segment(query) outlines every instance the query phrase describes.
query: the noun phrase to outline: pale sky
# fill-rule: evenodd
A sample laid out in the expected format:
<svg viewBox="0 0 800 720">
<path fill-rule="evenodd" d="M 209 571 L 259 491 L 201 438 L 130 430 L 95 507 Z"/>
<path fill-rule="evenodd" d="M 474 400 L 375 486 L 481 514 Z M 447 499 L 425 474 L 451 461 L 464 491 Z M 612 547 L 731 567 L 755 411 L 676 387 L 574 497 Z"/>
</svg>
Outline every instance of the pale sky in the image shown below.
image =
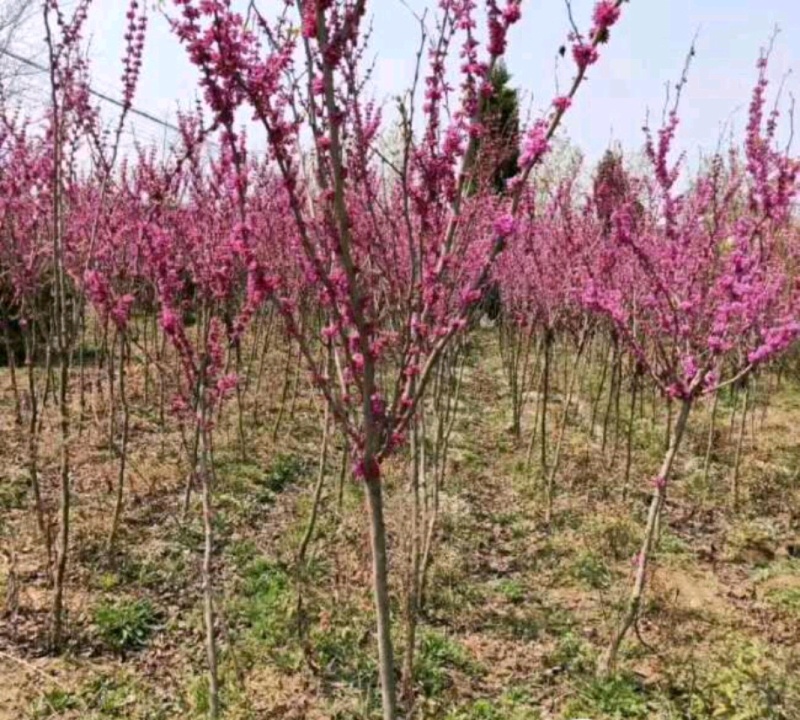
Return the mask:
<svg viewBox="0 0 800 720">
<path fill-rule="evenodd" d="M 722 124 L 730 121 L 738 132 L 744 127 L 759 48 L 767 43 L 775 27 L 780 27 L 770 68 L 774 91 L 785 76 L 784 96 L 800 95 L 800 0 L 633 0 L 624 6 L 623 16 L 601 54 L 563 127 L 571 139 L 593 162 L 614 141 L 631 151 L 642 145 L 642 126 L 648 107 L 654 116 L 661 115 L 666 83 L 678 79 L 692 38 L 698 34 L 697 52 L 682 103 L 679 145 L 692 153 L 715 148 Z M 570 29 L 563 0 L 528 0 L 523 3 L 523 19 L 511 32 L 507 63 L 513 82 L 540 113 L 555 93 L 555 55 Z M 142 79 L 135 105 L 173 123 L 177 106 L 188 107 L 196 96 L 196 75 L 162 17 L 152 13 Z M 372 0 L 367 4 L 374 23 L 373 55 L 377 60 L 374 93 L 376 100 L 387 100 L 410 83 L 419 36 L 417 22 L 401 0 Z M 96 88 L 119 98 L 125 0 L 96 0 L 90 17 L 91 55 Z M 573 11 L 581 29 L 587 27 L 594 0 L 573 0 Z M 145 121 L 136 121 L 132 130 L 141 138 L 163 139 L 164 131 Z M 563 60 L 559 72 L 562 89 L 569 81 L 574 68 Z M 436 4 L 427 0 L 405 0 L 408 6 L 419 12 Z M 29 48 L 35 44 L 36 31 L 20 42 L 18 47 Z M 262 0 L 261 6 L 267 12 L 283 0 Z M 27 96 L 34 103 L 37 90 L 30 90 Z M 169 0 L 162 4 L 171 10 Z"/>
</svg>

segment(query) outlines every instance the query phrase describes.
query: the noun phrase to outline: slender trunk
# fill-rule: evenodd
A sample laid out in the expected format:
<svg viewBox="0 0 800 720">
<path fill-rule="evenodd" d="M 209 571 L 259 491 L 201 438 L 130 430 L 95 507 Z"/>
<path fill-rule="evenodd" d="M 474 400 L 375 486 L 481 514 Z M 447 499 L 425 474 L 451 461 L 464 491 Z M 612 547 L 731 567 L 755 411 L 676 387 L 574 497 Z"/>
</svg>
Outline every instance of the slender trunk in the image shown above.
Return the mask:
<svg viewBox="0 0 800 720">
<path fill-rule="evenodd" d="M 39 412 L 38 393 L 36 385 L 34 361 L 35 353 L 35 327 L 26 339 L 26 359 L 30 413 L 29 418 L 27 437 L 28 467 L 31 485 L 33 491 L 37 524 L 46 550 L 48 567 L 53 568 L 53 540 L 41 489 L 39 474 L 39 461 L 38 457 L 39 441 Z"/>
<path fill-rule="evenodd" d="M 408 706 L 413 697 L 414 683 L 414 660 L 416 640 L 421 554 L 420 532 L 423 532 L 421 525 L 420 494 L 420 477 L 421 465 L 419 427 L 415 420 L 412 430 L 411 439 L 410 495 L 412 503 L 409 534 L 409 559 L 405 599 L 405 643 L 402 667 L 402 681 L 401 696 Z M 426 442 L 423 435 L 422 443 Z"/>
<path fill-rule="evenodd" d="M 185 523 L 190 508 L 192 492 L 196 475 L 196 470 L 198 459 L 198 453 L 200 452 L 201 432 L 199 425 L 196 422 L 190 452 L 190 470 L 187 475 L 186 484 L 184 490 L 184 496 L 182 506 L 182 519 Z"/>
<path fill-rule="evenodd" d="M 601 452 L 605 455 L 608 437 L 608 428 L 612 410 L 618 373 L 619 357 L 619 351 L 616 338 L 613 343 L 611 369 L 611 381 L 603 421 Z"/>
<path fill-rule="evenodd" d="M 379 659 L 379 671 L 382 694 L 383 720 L 396 720 L 396 688 L 394 670 L 394 658 L 391 634 L 391 624 L 386 537 L 383 509 L 382 487 L 380 477 L 370 477 L 365 481 L 370 529 L 370 539 L 373 567 L 373 585 L 376 613 Z M 369 457 L 365 463 L 375 462 Z"/>
<path fill-rule="evenodd" d="M 634 585 L 628 604 L 621 621 L 598 664 L 598 673 L 602 676 L 606 676 L 615 671 L 620 647 L 627 633 L 636 621 L 641 605 L 646 579 L 649 557 L 654 545 L 656 530 L 663 505 L 670 474 L 685 431 L 692 404 L 691 399 L 684 399 L 682 403 L 671 443 L 666 453 L 656 482 L 656 486 L 649 509 L 645 534 L 640 552 L 637 557 L 636 573 Z"/>
<path fill-rule="evenodd" d="M 159 423 L 161 439 L 161 451 L 163 455 L 166 439 L 166 393 L 167 389 L 166 380 L 166 373 L 163 369 L 159 374 Z M 159 354 L 157 359 L 159 363 L 166 363 L 168 359 L 167 355 L 168 351 L 167 340 L 166 335 L 162 335 Z"/>
<path fill-rule="evenodd" d="M 631 380 L 631 391 L 630 398 L 629 415 L 627 427 L 626 452 L 626 458 L 623 482 L 622 497 L 623 503 L 627 500 L 632 462 L 633 441 L 636 411 L 636 406 L 637 392 L 639 376 L 635 368 Z"/>
<path fill-rule="evenodd" d="M 119 455 L 119 466 L 116 491 L 116 496 L 111 528 L 108 543 L 108 554 L 110 559 L 113 555 L 124 505 L 124 484 L 126 471 L 128 448 L 130 412 L 126 390 L 126 360 L 129 360 L 126 335 L 123 331 L 120 336 L 120 342 L 121 350 L 119 370 L 119 393 L 123 416 L 122 421 L 122 435 L 118 451 Z"/>
<path fill-rule="evenodd" d="M 758 375 L 755 373 L 751 373 L 748 378 L 750 386 L 750 413 L 749 417 L 750 421 L 750 426 L 751 443 L 754 439 L 755 433 L 755 421 L 756 411 L 759 401 Z"/>
<path fill-rule="evenodd" d="M 651 429 L 655 430 L 657 423 L 657 419 L 659 408 L 658 404 L 659 396 L 655 384 L 651 384 L 652 389 L 651 398 Z"/>
<path fill-rule="evenodd" d="M 641 387 L 639 394 L 639 416 L 640 420 L 644 421 L 645 417 L 645 408 L 644 397 L 645 393 Z"/>
<path fill-rule="evenodd" d="M 733 395 L 733 405 L 728 432 L 728 443 L 732 442 L 734 430 L 736 422 L 739 400 L 739 395 L 737 386 L 735 384 L 730 387 L 730 391 Z"/>
<path fill-rule="evenodd" d="M 549 389 L 551 357 L 552 353 L 552 332 L 549 328 L 545 331 L 544 344 L 544 364 L 542 384 L 542 398 L 540 434 L 540 460 L 542 477 L 546 479 L 547 473 L 547 412 Z"/>
<path fill-rule="evenodd" d="M 208 461 L 210 445 L 207 428 L 203 427 L 201 431 L 201 443 L 199 472 L 202 488 L 202 503 L 204 538 L 204 549 L 202 571 L 203 602 L 209 687 L 208 716 L 211 720 L 217 720 L 220 712 L 217 653 L 215 625 L 215 612 L 213 596 L 213 508 L 211 483 L 212 479 Z M 204 425 L 207 419 L 204 399 L 201 398 L 201 421 Z"/>
<path fill-rule="evenodd" d="M 546 510 L 545 519 L 546 525 L 550 526 L 552 519 L 556 476 L 569 418 L 569 412 L 573 393 L 578 374 L 579 365 L 582 358 L 586 336 L 585 331 L 579 343 L 568 382 L 565 386 L 566 392 L 563 411 L 551 467 L 547 475 L 546 488 Z"/>
<path fill-rule="evenodd" d="M 534 416 L 532 424 L 531 434 L 528 446 L 526 458 L 526 472 L 530 471 L 534 453 L 539 425 L 540 401 L 540 394 L 537 391 L 534 408 Z M 542 370 L 540 370 L 540 361 L 544 342 L 542 341 L 537 344 L 537 350 L 533 375 L 535 379 L 532 386 L 537 388 L 540 384 L 540 377 Z"/>
<path fill-rule="evenodd" d="M 68 309 L 67 274 L 65 264 L 63 237 L 63 219 L 61 214 L 62 170 L 61 142 L 63 130 L 60 125 L 56 81 L 51 73 L 53 103 L 54 149 L 52 187 L 52 236 L 54 277 L 53 298 L 55 336 L 59 365 L 57 396 L 59 413 L 60 441 L 59 475 L 60 487 L 60 517 L 59 540 L 56 550 L 56 558 L 52 615 L 52 643 L 54 651 L 60 651 L 63 643 L 63 616 L 64 594 L 69 545 L 71 493 L 70 478 L 70 426 L 69 383 L 71 339 L 72 330 L 69 326 Z M 48 44 L 52 60 L 53 47 L 47 13 L 45 13 Z"/>
<path fill-rule="evenodd" d="M 433 546 L 438 531 L 440 507 L 440 490 L 445 482 L 450 439 L 457 417 L 463 382 L 463 376 L 466 362 L 457 358 L 454 362 L 458 368 L 452 370 L 451 378 L 445 390 L 447 398 L 443 415 L 440 421 L 435 452 L 435 461 L 432 467 L 432 474 L 427 469 L 424 438 L 426 437 L 425 422 L 425 414 L 421 415 L 423 441 L 420 448 L 421 475 L 431 496 L 426 506 L 425 527 L 426 527 L 420 567 L 420 578 L 418 584 L 418 594 L 417 605 L 418 611 L 424 608 L 428 576 L 431 563 Z M 455 384 L 453 392 L 448 391 L 454 380 Z M 430 476 L 432 481 L 429 487 L 426 479 Z"/>
<path fill-rule="evenodd" d="M 762 395 L 762 404 L 759 427 L 760 431 L 763 431 L 766 421 L 768 413 L 770 399 L 772 396 L 771 380 L 769 374 L 764 382 L 767 384 L 766 390 Z"/>
<path fill-rule="evenodd" d="M 528 331 L 526 337 L 525 349 L 519 386 L 518 419 L 518 428 L 516 434 L 517 441 L 521 436 L 521 422 L 525 409 L 528 400 L 526 391 L 528 387 L 532 363 L 531 362 L 531 353 L 534 343 L 534 339 L 533 326 Z M 538 361 L 535 356 L 533 364 L 534 366 Z M 537 346 L 536 355 L 538 355 L 539 348 Z"/>
<path fill-rule="evenodd" d="M 291 379 L 291 363 L 293 356 L 291 345 L 287 349 L 286 362 L 284 368 L 284 377 L 280 400 L 280 404 L 278 414 L 272 431 L 271 438 L 274 443 L 277 439 L 285 412 L 287 399 L 289 391 Z"/>
<path fill-rule="evenodd" d="M 14 401 L 14 411 L 15 423 L 19 426 L 23 426 L 23 421 L 20 398 L 16 372 L 16 354 L 9 337 L 7 323 L 3 323 L 3 335 L 6 351 Z"/>
<path fill-rule="evenodd" d="M 290 423 L 294 419 L 297 401 L 299 395 L 299 391 L 301 372 L 302 352 L 299 346 L 296 360 L 294 377 L 292 385 L 291 400 L 289 410 L 289 419 Z"/>
<path fill-rule="evenodd" d="M 242 362 L 241 353 L 241 344 L 237 343 L 235 350 L 236 354 L 236 359 L 237 381 L 235 390 L 236 394 L 237 418 L 237 422 L 238 438 L 240 450 L 240 460 L 245 463 L 247 459 L 247 448 L 245 431 L 244 414 L 243 385 L 241 375 Z"/>
<path fill-rule="evenodd" d="M 603 395 L 609 366 L 611 361 L 607 355 L 603 364 L 599 387 L 592 403 L 592 409 L 590 418 L 589 429 L 590 439 L 594 439 L 595 435 L 595 425 L 599 408 L 600 401 Z M 608 355 L 612 354 L 610 349 Z"/>
<path fill-rule="evenodd" d="M 150 385 L 150 354 L 148 342 L 148 316 L 145 314 L 142 325 L 142 334 L 143 356 L 144 367 L 143 372 L 144 376 L 143 397 L 143 402 L 146 407 L 149 407 Z"/>
<path fill-rule="evenodd" d="M 703 469 L 703 485 L 707 488 L 709 475 L 711 458 L 713 447 L 719 396 L 719 391 L 715 390 L 712 405 L 709 430 L 707 439 L 707 443 Z"/>
<path fill-rule="evenodd" d="M 68 398 L 69 366 L 69 356 L 63 343 L 60 349 L 59 393 L 58 400 L 60 415 L 60 485 L 59 538 L 56 550 L 56 560 L 52 614 L 52 643 L 54 651 L 60 651 L 63 643 L 63 614 L 64 594 L 69 547 L 70 514 L 71 510 L 70 459 L 69 453 L 70 425 Z"/>
<path fill-rule="evenodd" d="M 241 379 L 244 390 L 248 391 L 252 379 L 253 367 L 258 355 L 258 350 L 261 345 L 264 321 L 264 314 L 261 312 L 257 314 L 250 348 L 245 365 L 244 375 Z"/>
<path fill-rule="evenodd" d="M 269 353 L 269 345 L 271 338 L 271 334 L 273 323 L 273 315 L 270 310 L 270 317 L 267 329 L 265 333 L 263 344 L 260 351 L 260 357 L 254 393 L 255 398 L 253 412 L 253 416 L 256 423 L 259 423 L 260 411 L 259 400 L 261 396 L 261 389 L 267 357 Z"/>
<path fill-rule="evenodd" d="M 346 439 L 344 437 L 342 448 L 339 477 L 338 479 L 337 502 L 337 510 L 340 517 L 341 517 L 343 511 L 344 491 L 344 487 L 347 475 L 348 467 L 348 451 Z"/>
<path fill-rule="evenodd" d="M 621 415 L 620 409 L 622 382 L 622 354 L 620 353 L 617 369 L 617 381 L 615 385 L 614 404 L 614 437 L 610 465 L 613 469 L 615 465 L 619 447 Z"/>
<path fill-rule="evenodd" d="M 673 413 L 673 402 L 671 397 L 666 399 L 666 422 L 664 438 L 664 448 L 665 452 L 669 449 L 672 437 Z"/>
<path fill-rule="evenodd" d="M 740 466 L 746 428 L 750 387 L 750 383 L 745 380 L 745 386 L 742 403 L 742 407 L 734 464 L 732 483 L 732 502 L 734 511 L 738 511 L 740 504 Z"/>
<path fill-rule="evenodd" d="M 323 424 L 323 435 L 319 463 L 317 480 L 314 491 L 311 511 L 308 523 L 297 553 L 297 564 L 299 569 L 304 564 L 308 548 L 314 533 L 317 519 L 326 475 L 330 430 L 330 409 L 326 402 Z"/>
<path fill-rule="evenodd" d="M 79 309 L 78 314 L 78 320 L 80 324 L 78 355 L 79 379 L 78 383 L 79 387 L 79 405 L 78 428 L 78 435 L 81 436 L 83 432 L 83 427 L 85 420 L 86 403 L 85 390 L 85 354 L 86 332 L 86 312 L 83 298 L 78 300 Z"/>
<path fill-rule="evenodd" d="M 115 445 L 116 425 L 116 418 L 115 379 L 115 356 L 118 337 L 118 332 L 114 330 L 111 342 L 107 368 L 108 375 L 109 395 L 108 426 L 108 448 L 113 451 Z"/>
</svg>

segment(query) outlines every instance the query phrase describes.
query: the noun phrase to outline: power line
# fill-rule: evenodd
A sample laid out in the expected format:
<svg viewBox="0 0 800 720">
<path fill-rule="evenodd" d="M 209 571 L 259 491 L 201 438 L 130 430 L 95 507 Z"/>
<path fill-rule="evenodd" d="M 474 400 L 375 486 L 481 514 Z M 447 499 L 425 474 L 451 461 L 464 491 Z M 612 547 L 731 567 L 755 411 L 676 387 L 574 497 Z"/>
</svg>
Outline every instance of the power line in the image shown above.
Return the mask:
<svg viewBox="0 0 800 720">
<path fill-rule="evenodd" d="M 178 127 L 145 111 L 133 107 L 129 107 L 128 112 L 177 133 L 181 132 Z M 29 58 L 24 57 L 6 48 L 0 47 L 0 53 L 9 57 L 21 63 L 44 73 L 50 72 L 47 67 Z M 120 101 L 106 94 L 89 87 L 88 92 L 92 95 L 100 99 L 123 109 L 125 109 L 125 105 Z"/>
</svg>

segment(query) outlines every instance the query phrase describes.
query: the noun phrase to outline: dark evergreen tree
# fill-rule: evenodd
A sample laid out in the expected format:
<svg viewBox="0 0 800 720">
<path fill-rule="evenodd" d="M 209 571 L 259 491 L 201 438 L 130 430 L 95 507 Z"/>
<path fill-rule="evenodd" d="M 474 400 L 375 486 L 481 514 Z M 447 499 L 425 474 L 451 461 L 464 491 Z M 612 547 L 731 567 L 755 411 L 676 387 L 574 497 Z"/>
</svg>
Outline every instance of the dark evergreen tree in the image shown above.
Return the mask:
<svg viewBox="0 0 800 720">
<path fill-rule="evenodd" d="M 474 170 L 471 181 L 474 193 L 482 183 L 489 183 L 496 193 L 505 194 L 508 181 L 518 173 L 519 142 L 519 104 L 518 91 L 510 86 L 511 75 L 503 63 L 498 63 L 491 72 L 490 81 L 493 91 L 491 95 L 485 98 L 481 109 L 485 132 L 477 148 L 474 163 Z M 482 312 L 493 321 L 499 317 L 501 310 L 501 298 L 498 286 L 493 283 L 487 290 L 482 303 Z"/>
</svg>

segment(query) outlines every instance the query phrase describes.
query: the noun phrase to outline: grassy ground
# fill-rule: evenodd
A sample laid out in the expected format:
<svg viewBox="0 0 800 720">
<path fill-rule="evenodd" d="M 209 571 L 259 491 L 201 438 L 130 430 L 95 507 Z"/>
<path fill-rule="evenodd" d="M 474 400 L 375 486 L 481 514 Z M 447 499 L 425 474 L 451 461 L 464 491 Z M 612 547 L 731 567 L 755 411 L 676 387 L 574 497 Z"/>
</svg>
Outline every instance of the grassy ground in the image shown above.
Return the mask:
<svg viewBox="0 0 800 720">
<path fill-rule="evenodd" d="M 622 674 L 603 682 L 594 680 L 594 665 L 626 596 L 643 525 L 650 479 L 657 468 L 665 433 L 661 420 L 653 424 L 647 407 L 637 423 L 631 493 L 622 501 L 623 441 L 614 464 L 585 430 L 590 381 L 568 434 L 552 528 L 544 529 L 540 473 L 526 469 L 527 442 L 509 435 L 509 403 L 494 339 L 480 335 L 465 376 L 464 398 L 442 500 L 442 533 L 433 564 L 418 652 L 416 717 L 452 720 L 623 718 L 766 720 L 800 718 L 800 535 L 797 531 L 800 390 L 787 382 L 773 393 L 763 424 L 760 407 L 747 437 L 742 468 L 743 504 L 738 514 L 729 509 L 729 483 L 736 434 L 729 435 L 730 400 L 720 401 L 718 436 L 708 483 L 703 480 L 702 462 L 708 429 L 708 407 L 690 420 L 691 432 L 680 460 L 645 612 L 625 649 Z M 184 468 L 177 433 L 162 434 L 152 411 L 144 409 L 134 373 L 132 467 L 123 534 L 112 558 L 105 550 L 116 474 L 116 460 L 91 421 L 74 446 L 75 523 L 68 601 L 69 649 L 58 659 L 43 653 L 49 595 L 41 547 L 29 509 L 23 438 L 12 424 L 11 397 L 6 381 L 0 447 L 0 589 L 7 598 L 0 634 L 0 718 L 130 718 L 134 720 L 201 717 L 207 705 L 199 568 L 203 533 L 196 505 L 184 522 L 180 512 Z M 303 392 L 292 417 L 273 443 L 274 408 L 267 408 L 259 426 L 249 424 L 249 457 L 241 460 L 233 433 L 224 422 L 217 440 L 217 599 L 223 615 L 219 628 L 226 718 L 378 718 L 368 542 L 360 487 L 347 483 L 339 507 L 335 451 L 303 586 L 303 623 L 299 623 L 294 556 L 307 521 L 316 471 L 321 412 Z M 400 604 L 407 513 L 400 458 L 386 473 L 396 617 Z M 44 427 L 43 455 L 49 495 L 54 498 L 55 427 Z M 275 370 L 264 397 L 278 397 L 283 359 L 274 357 Z M 531 401 L 522 424 L 527 432 L 534 418 Z M 563 412 L 556 390 L 552 419 Z"/>
</svg>

